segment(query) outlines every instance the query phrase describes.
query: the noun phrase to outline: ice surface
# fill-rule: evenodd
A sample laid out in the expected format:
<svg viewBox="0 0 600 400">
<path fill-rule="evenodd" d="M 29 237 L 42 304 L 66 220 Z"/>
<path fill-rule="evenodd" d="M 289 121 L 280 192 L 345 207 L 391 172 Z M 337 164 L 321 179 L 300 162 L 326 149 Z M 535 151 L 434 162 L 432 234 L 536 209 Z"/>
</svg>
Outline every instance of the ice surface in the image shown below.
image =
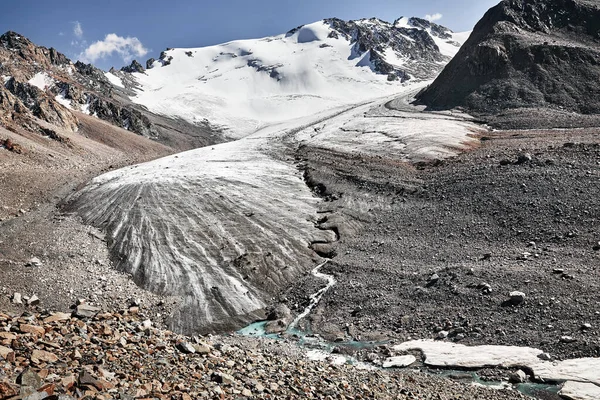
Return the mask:
<svg viewBox="0 0 600 400">
<path fill-rule="evenodd" d="M 411 160 L 411 150 L 420 158 L 425 155 L 446 156 L 459 152 L 457 143 L 469 143 L 469 125 L 463 121 L 438 120 L 438 132 L 420 134 L 419 123 L 429 126 L 427 118 L 417 113 L 413 118 L 394 118 L 397 113 L 384 106 L 391 98 L 326 110 L 316 114 L 267 126 L 244 138 L 232 142 L 194 150 L 102 175 L 76 195 L 75 207 L 87 222 L 104 229 L 121 261 L 120 267 L 131 273 L 140 284 L 156 292 L 184 295 L 184 305 L 172 321 L 176 330 L 215 329 L 225 323 L 250 322 L 252 314 L 266 305 L 271 296 L 314 266 L 319 258 L 309 248 L 310 243 L 335 241 L 335 233 L 318 229 L 315 224 L 319 199 L 312 194 L 290 154 L 297 145 L 304 143 L 322 147 L 333 147 L 341 151 L 387 154 Z M 390 137 L 402 137 L 403 146 L 390 145 Z M 444 136 L 453 149 L 441 151 Z M 376 115 L 365 123 L 364 113 Z"/>
</svg>

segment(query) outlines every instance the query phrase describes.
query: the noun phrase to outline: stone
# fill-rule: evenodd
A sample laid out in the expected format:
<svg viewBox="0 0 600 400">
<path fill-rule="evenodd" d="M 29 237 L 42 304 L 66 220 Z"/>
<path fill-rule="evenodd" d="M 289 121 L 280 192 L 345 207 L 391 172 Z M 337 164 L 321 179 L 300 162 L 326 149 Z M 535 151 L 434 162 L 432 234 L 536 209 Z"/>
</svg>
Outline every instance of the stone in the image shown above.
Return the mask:
<svg viewBox="0 0 600 400">
<path fill-rule="evenodd" d="M 573 343 L 577 341 L 578 340 L 570 336 L 561 336 L 560 341 L 561 343 L 565 343 L 568 344 Z"/>
<path fill-rule="evenodd" d="M 592 325 L 589 323 L 583 323 L 581 329 L 583 330 L 587 330 L 592 329 Z"/>
<path fill-rule="evenodd" d="M 526 295 L 522 292 L 518 291 L 514 291 L 509 294 L 510 298 L 510 303 L 513 305 L 518 305 L 522 304 L 525 300 L 526 299 Z"/>
<path fill-rule="evenodd" d="M 70 390 L 75 384 L 76 383 L 76 379 L 74 375 L 72 374 L 69 375 L 61 379 L 61 384 L 66 390 Z"/>
<path fill-rule="evenodd" d="M 385 360 L 382 364 L 383 368 L 403 368 L 411 365 L 417 361 L 416 357 L 412 355 L 403 355 L 405 356 L 390 357 Z"/>
<path fill-rule="evenodd" d="M 24 392 L 28 392 L 28 394 L 36 391 L 43 385 L 42 380 L 40 376 L 36 372 L 29 368 L 23 371 L 17 378 L 16 382 L 23 388 L 28 388 L 28 390 L 21 390 L 21 395 Z"/>
<path fill-rule="evenodd" d="M 476 287 L 481 290 L 483 294 L 489 294 L 492 292 L 492 288 L 490 284 L 485 282 L 482 282 Z"/>
<path fill-rule="evenodd" d="M 230 375 L 225 373 L 219 372 L 214 372 L 211 376 L 211 381 L 215 382 L 220 384 L 231 385 L 235 383 L 235 379 Z"/>
<path fill-rule="evenodd" d="M 202 343 L 198 344 L 192 344 L 193 349 L 194 347 L 195 353 L 202 354 L 209 354 L 211 350 L 209 346 L 207 344 Z"/>
<path fill-rule="evenodd" d="M 152 322 L 150 320 L 146 320 L 142 322 L 141 326 L 144 331 L 147 330 L 149 330 L 152 326 Z"/>
<path fill-rule="evenodd" d="M 13 340 L 17 338 L 17 335 L 13 334 L 14 333 L 0 331 L 0 339 L 11 340 Z"/>
<path fill-rule="evenodd" d="M 24 400 L 43 400 L 49 397 L 48 393 L 44 392 L 34 392 L 30 394 L 23 397 L 21 398 Z"/>
<path fill-rule="evenodd" d="M 15 355 L 14 351 L 10 348 L 4 346 L 0 346 L 0 356 L 5 360 L 11 363 L 15 361 Z"/>
<path fill-rule="evenodd" d="M 95 388 L 96 382 L 96 378 L 92 376 L 89 372 L 85 371 L 81 371 L 77 379 L 78 386 L 94 386 Z"/>
<path fill-rule="evenodd" d="M 520 369 L 513 373 L 509 376 L 509 382 L 512 383 L 523 383 L 527 381 L 527 375 L 524 371 Z"/>
<path fill-rule="evenodd" d="M 46 325 L 47 324 L 55 322 L 66 321 L 71 319 L 71 314 L 63 313 L 58 312 L 60 313 L 55 313 L 50 316 L 45 318 L 43 321 Z"/>
<path fill-rule="evenodd" d="M 47 351 L 36 349 L 37 350 L 33 350 L 31 357 L 31 361 L 35 363 L 44 362 L 52 363 L 56 362 L 60 358 L 53 353 Z"/>
<path fill-rule="evenodd" d="M 191 354 L 195 353 L 196 350 L 195 349 L 190 343 L 186 342 L 181 342 L 176 345 L 178 350 L 186 354 Z"/>
<path fill-rule="evenodd" d="M 15 292 L 12 297 L 12 300 L 13 304 L 23 304 L 22 300 L 22 296 L 21 293 Z"/>
<path fill-rule="evenodd" d="M 27 304 L 30 306 L 35 306 L 40 304 L 40 300 L 37 295 L 33 294 L 27 301 Z"/>
<path fill-rule="evenodd" d="M 27 324 L 21 324 L 19 327 L 20 332 L 24 333 L 28 333 L 39 336 L 44 336 L 46 332 L 44 328 L 43 327 Z"/>
<path fill-rule="evenodd" d="M 284 304 L 280 303 L 268 314 L 267 319 L 267 320 L 272 321 L 278 320 L 289 319 L 291 318 L 291 312 L 289 308 Z"/>
<path fill-rule="evenodd" d="M 18 393 L 17 388 L 9 383 L 5 382 L 0 382 L 0 399 L 6 399 L 11 398 L 17 395 L 18 395 Z"/>
<path fill-rule="evenodd" d="M 441 331 L 436 335 L 437 339 L 444 339 L 448 337 L 449 333 L 448 331 Z"/>
<path fill-rule="evenodd" d="M 436 284 L 439 280 L 440 279 L 439 275 L 434 273 L 435 274 L 431 275 L 427 283 L 427 286 L 432 286 Z"/>
<path fill-rule="evenodd" d="M 517 159 L 517 163 L 520 164 L 527 163 L 532 161 L 532 157 L 531 154 L 527 153 L 522 153 L 524 154 L 520 154 Z"/>
<path fill-rule="evenodd" d="M 100 308 L 92 306 L 85 304 L 81 304 L 76 307 L 74 314 L 74 315 L 79 318 L 91 318 L 97 315 L 101 310 Z"/>
<path fill-rule="evenodd" d="M 552 360 L 552 356 L 548 353 L 543 353 L 539 355 L 538 358 L 545 361 L 550 361 Z"/>
<path fill-rule="evenodd" d="M 26 265 L 27 266 L 34 267 L 38 267 L 42 266 L 42 263 L 40 259 L 36 257 L 32 257 L 34 258 L 29 259 Z"/>
</svg>

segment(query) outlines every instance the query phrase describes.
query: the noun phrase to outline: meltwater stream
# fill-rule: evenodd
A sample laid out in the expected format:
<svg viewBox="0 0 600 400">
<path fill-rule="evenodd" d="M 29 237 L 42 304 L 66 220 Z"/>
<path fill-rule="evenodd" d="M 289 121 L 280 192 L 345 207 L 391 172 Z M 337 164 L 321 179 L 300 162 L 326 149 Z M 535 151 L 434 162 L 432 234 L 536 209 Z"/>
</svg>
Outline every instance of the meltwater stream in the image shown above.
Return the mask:
<svg viewBox="0 0 600 400">
<path fill-rule="evenodd" d="M 314 268 L 311 272 L 312 275 L 316 277 L 327 281 L 327 285 L 315 293 L 311 295 L 309 304 L 293 321 L 288 327 L 285 333 L 291 335 L 295 335 L 301 338 L 305 338 L 308 334 L 297 329 L 299 322 L 304 318 L 309 315 L 312 310 L 316 307 L 324 295 L 336 282 L 332 275 L 325 274 L 320 272 L 320 269 L 327 264 L 329 260 L 327 260 Z M 265 330 L 266 321 L 258 321 L 236 332 L 241 335 L 263 337 L 280 338 L 280 334 L 267 334 Z"/>
<path fill-rule="evenodd" d="M 329 262 L 329 259 L 314 268 L 310 273 L 315 277 L 327 281 L 325 286 L 310 296 L 310 304 L 293 320 L 284 333 L 298 339 L 297 345 L 309 348 L 307 355 L 309 359 L 328 362 L 339 365 L 348 363 L 362 369 L 380 369 L 377 366 L 360 361 L 353 357 L 346 355 L 333 354 L 334 348 L 342 346 L 351 347 L 358 349 L 375 347 L 388 342 L 361 342 L 355 341 L 331 343 L 318 336 L 299 329 L 298 324 L 319 304 L 325 293 L 336 284 L 335 278 L 331 275 L 319 271 Z M 555 399 L 560 398 L 557 394 L 559 387 L 555 385 L 532 383 L 523 383 L 515 386 L 519 392 L 538 399 Z M 432 375 L 449 377 L 457 373 L 464 376 L 471 375 L 470 381 L 474 384 L 498 389 L 512 387 L 507 382 L 498 382 L 484 381 L 474 372 L 446 370 L 440 373 L 431 371 Z M 286 335 L 278 334 L 267 334 L 265 328 L 268 321 L 258 321 L 236 332 L 242 336 L 263 337 L 274 339 L 281 339 Z"/>
</svg>

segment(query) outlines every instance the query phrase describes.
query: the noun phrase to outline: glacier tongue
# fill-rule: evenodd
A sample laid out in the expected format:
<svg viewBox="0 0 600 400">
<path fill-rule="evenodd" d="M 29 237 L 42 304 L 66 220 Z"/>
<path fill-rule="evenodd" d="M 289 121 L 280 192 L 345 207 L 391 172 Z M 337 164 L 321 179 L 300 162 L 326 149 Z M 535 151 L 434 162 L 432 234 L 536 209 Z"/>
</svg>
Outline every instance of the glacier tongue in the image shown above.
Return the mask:
<svg viewBox="0 0 600 400">
<path fill-rule="evenodd" d="M 309 247 L 312 242 L 327 243 L 337 240 L 336 232 L 316 228 L 317 208 L 320 202 L 305 184 L 292 156 L 296 146 L 303 144 L 333 148 L 346 153 L 359 152 L 387 155 L 404 161 L 425 154 L 443 157 L 454 154 L 461 147 L 469 146 L 474 125 L 459 119 L 437 117 L 435 124 L 438 131 L 434 148 L 431 136 L 421 132 L 432 123 L 420 113 L 404 111 L 399 119 L 397 112 L 383 107 L 391 98 L 325 111 L 316 115 L 269 126 L 241 140 L 190 151 L 108 173 L 95 179 L 72 198 L 71 205 L 87 223 L 105 230 L 118 267 L 132 274 L 138 284 L 154 292 L 183 296 L 183 306 L 172 318 L 172 328 L 178 331 L 204 333 L 238 328 L 257 318 L 257 313 L 271 301 L 272 297 L 296 280 L 320 259 Z M 371 133 L 363 123 L 366 118 L 375 126 Z M 353 131 L 344 131 L 339 127 L 351 127 Z M 372 143 L 361 147 L 360 140 Z"/>
<path fill-rule="evenodd" d="M 111 239 L 113 253 L 119 254 L 118 266 L 131 273 L 138 283 L 156 292 L 183 296 L 183 306 L 172 322 L 176 330 L 193 331 L 200 326 L 206 331 L 229 328 L 253 318 L 251 314 L 264 307 L 269 297 L 299 274 L 314 256 L 309 247 L 311 240 L 332 241 L 336 237 L 332 232 L 315 229 L 315 208 L 318 201 L 303 182 L 300 172 L 292 165 L 268 156 L 264 150 L 265 139 L 248 138 L 239 141 L 194 150 L 140 165 L 122 169 L 98 177 L 78 195 L 74 205 L 87 223 L 103 227 Z"/>
</svg>

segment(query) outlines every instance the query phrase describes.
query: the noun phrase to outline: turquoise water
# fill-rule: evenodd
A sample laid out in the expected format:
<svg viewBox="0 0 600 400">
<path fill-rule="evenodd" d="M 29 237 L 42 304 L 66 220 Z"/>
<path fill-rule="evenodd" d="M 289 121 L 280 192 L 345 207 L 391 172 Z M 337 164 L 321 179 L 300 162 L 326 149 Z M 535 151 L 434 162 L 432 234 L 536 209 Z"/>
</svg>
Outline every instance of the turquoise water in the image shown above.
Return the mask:
<svg viewBox="0 0 600 400">
<path fill-rule="evenodd" d="M 324 263 L 313 269 L 312 274 L 316 277 L 327 280 L 328 284 L 317 292 L 311 296 L 311 303 L 290 325 L 287 329 L 284 334 L 267 334 L 265 328 L 268 321 L 257 321 L 238 331 L 238 334 L 251 337 L 264 337 L 276 340 L 283 340 L 286 338 L 292 337 L 297 340 L 298 345 L 306 348 L 315 349 L 331 353 L 336 348 L 344 347 L 351 348 L 356 350 L 374 348 L 381 345 L 387 344 L 390 342 L 366 342 L 358 341 L 336 342 L 335 343 L 329 342 L 318 336 L 311 333 L 310 326 L 306 332 L 297 327 L 300 320 L 307 316 L 319 302 L 326 291 L 334 285 L 335 281 L 331 275 L 327 275 L 319 272 L 319 269 L 326 263 Z M 500 382 L 486 381 L 481 379 L 476 372 L 468 371 L 457 371 L 445 370 L 437 375 L 448 377 L 454 374 L 465 375 L 469 381 L 485 386 L 498 388 L 507 387 L 513 387 L 520 392 L 526 395 L 539 399 L 559 399 L 558 395 L 559 387 L 555 385 L 529 383 L 521 384 L 514 386 L 504 382 Z M 355 358 L 348 356 L 344 356 L 349 364 L 355 364 L 359 362 Z"/>
</svg>

